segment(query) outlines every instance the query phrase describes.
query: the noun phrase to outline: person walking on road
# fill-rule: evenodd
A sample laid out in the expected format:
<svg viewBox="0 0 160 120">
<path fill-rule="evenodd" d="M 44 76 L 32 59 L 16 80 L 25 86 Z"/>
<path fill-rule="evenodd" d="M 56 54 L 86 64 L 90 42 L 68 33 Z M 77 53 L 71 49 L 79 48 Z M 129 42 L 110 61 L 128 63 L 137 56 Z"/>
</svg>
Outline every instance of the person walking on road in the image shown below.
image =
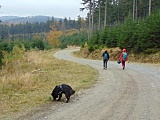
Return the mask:
<svg viewBox="0 0 160 120">
<path fill-rule="evenodd" d="M 126 49 L 123 49 L 121 54 L 120 55 L 119 60 L 121 61 L 123 70 L 125 69 L 125 63 L 128 59 L 128 58 L 127 54 Z"/>
<path fill-rule="evenodd" d="M 103 59 L 103 69 L 107 69 L 107 65 L 109 58 L 109 53 L 107 52 L 107 48 L 103 53 L 102 55 Z"/>
</svg>

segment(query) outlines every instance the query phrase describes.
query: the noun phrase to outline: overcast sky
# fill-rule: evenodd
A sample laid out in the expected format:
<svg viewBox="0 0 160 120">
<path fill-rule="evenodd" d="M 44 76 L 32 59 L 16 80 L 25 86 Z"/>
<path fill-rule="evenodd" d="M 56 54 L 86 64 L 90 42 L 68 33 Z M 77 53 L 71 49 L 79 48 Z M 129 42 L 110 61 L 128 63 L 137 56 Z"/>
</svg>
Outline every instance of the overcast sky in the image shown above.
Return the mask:
<svg viewBox="0 0 160 120">
<path fill-rule="evenodd" d="M 79 15 L 82 17 L 86 17 L 86 15 L 87 11 L 82 12 L 81 13 L 80 8 L 84 6 L 80 3 L 82 3 L 82 0 L 0 0 L 0 5 L 2 6 L 0 10 L 0 16 L 31 16 L 40 15 L 51 16 L 61 18 L 65 18 L 77 19 L 78 14 Z"/>
</svg>

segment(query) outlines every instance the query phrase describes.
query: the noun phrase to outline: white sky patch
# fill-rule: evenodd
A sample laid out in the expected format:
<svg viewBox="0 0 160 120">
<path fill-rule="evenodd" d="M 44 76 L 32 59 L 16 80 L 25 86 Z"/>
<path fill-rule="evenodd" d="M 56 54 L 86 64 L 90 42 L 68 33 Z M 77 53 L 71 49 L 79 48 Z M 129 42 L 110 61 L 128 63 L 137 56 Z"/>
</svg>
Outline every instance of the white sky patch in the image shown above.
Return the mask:
<svg viewBox="0 0 160 120">
<path fill-rule="evenodd" d="M 87 11 L 82 12 L 81 13 L 80 8 L 84 6 L 80 3 L 82 3 L 82 0 L 1 0 L 0 3 L 3 7 L 0 10 L 0 16 L 32 16 L 39 15 L 52 16 L 61 18 L 65 18 L 77 19 L 77 16 L 86 17 L 87 13 Z"/>
</svg>

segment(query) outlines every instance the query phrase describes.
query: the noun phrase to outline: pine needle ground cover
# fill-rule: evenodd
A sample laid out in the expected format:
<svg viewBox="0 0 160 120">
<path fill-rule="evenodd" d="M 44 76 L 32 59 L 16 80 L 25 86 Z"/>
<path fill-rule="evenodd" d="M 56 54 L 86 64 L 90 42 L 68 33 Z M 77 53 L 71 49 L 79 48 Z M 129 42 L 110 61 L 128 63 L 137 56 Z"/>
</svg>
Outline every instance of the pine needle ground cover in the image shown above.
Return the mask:
<svg viewBox="0 0 160 120">
<path fill-rule="evenodd" d="M 51 93 L 56 84 L 57 85 L 64 83 L 71 85 L 73 89 L 77 92 L 82 89 L 87 88 L 94 84 L 96 80 L 98 75 L 97 71 L 88 66 L 81 65 L 76 63 L 58 59 L 56 59 L 52 56 L 55 52 L 55 50 L 51 50 L 49 51 L 32 51 L 19 55 L 22 57 L 15 57 L 13 58 L 15 59 L 8 63 L 4 66 L 2 68 L 0 71 L 0 116 L 6 116 L 11 113 L 15 113 L 29 109 L 33 107 L 47 103 L 52 102 Z"/>
</svg>

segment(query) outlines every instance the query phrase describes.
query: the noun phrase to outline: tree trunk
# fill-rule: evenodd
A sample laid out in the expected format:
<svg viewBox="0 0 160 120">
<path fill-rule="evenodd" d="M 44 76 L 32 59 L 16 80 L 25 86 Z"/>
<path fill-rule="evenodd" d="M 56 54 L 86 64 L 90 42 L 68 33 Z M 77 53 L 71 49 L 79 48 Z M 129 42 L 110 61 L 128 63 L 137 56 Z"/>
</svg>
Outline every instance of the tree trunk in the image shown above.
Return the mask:
<svg viewBox="0 0 160 120">
<path fill-rule="evenodd" d="M 93 0 L 93 1 L 92 14 L 92 26 L 91 33 L 93 33 L 94 27 L 94 14 L 95 4 L 95 0 Z"/>
<path fill-rule="evenodd" d="M 105 2 L 105 9 L 104 22 L 104 29 L 106 27 L 106 23 L 107 19 L 106 21 L 107 17 L 107 0 Z"/>
<path fill-rule="evenodd" d="M 100 28 L 101 24 L 101 0 L 98 1 L 99 9 L 99 20 L 98 29 L 100 32 L 101 26 Z"/>
<path fill-rule="evenodd" d="M 135 18 L 135 0 L 133 0 L 133 21 Z"/>
<path fill-rule="evenodd" d="M 149 0 L 149 17 L 151 14 L 151 0 Z"/>
<path fill-rule="evenodd" d="M 91 29 L 92 31 L 91 22 L 91 0 L 89 2 L 89 39 L 91 36 Z"/>
<path fill-rule="evenodd" d="M 138 14 L 137 10 L 138 12 L 138 4 L 137 0 L 135 2 L 136 7 L 136 11 L 135 18 L 137 21 Z"/>
</svg>

